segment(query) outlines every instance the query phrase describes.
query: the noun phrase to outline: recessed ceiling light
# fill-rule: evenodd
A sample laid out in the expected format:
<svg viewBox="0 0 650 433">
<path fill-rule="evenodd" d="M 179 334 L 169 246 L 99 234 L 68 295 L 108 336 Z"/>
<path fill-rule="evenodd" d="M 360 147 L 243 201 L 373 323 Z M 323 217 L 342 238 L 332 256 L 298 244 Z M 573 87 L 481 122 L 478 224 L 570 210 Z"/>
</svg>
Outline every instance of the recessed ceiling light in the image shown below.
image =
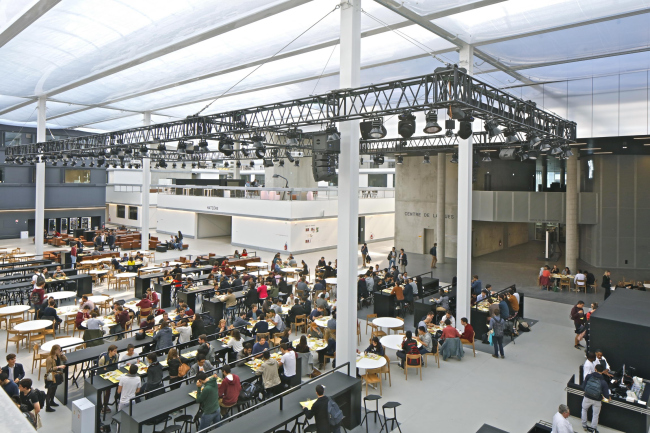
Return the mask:
<svg viewBox="0 0 650 433">
<path fill-rule="evenodd" d="M 582 148 L 584 149 L 579 149 L 582 151 L 600 150 L 602 148 Z"/>
<path fill-rule="evenodd" d="M 636 137 L 633 139 L 638 140 L 643 140 L 650 139 L 650 137 Z"/>
<path fill-rule="evenodd" d="M 594 154 L 611 154 L 614 152 L 594 152 Z"/>
<path fill-rule="evenodd" d="M 584 143 L 580 142 L 582 143 L 571 143 L 570 146 L 577 146 L 586 145 L 589 143 Z"/>
</svg>

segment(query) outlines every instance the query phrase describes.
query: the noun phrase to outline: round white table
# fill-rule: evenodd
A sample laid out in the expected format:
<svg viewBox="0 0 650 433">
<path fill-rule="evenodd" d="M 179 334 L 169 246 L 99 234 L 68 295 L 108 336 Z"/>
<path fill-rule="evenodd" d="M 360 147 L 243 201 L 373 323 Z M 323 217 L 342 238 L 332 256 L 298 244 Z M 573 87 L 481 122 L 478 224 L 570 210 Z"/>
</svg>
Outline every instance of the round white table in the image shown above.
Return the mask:
<svg viewBox="0 0 650 433">
<path fill-rule="evenodd" d="M 110 298 L 107 296 L 99 295 L 96 295 L 92 296 L 88 296 L 88 298 L 91 302 L 96 303 L 100 303 L 105 302 L 105 301 Z"/>
<path fill-rule="evenodd" d="M 648 289 L 650 289 L 650 284 L 643 284 L 644 287 Z"/>
<path fill-rule="evenodd" d="M 320 317 L 314 320 L 314 323 L 318 324 L 316 325 L 322 328 L 326 328 L 328 326 L 327 322 L 333 317 L 331 316 L 323 316 L 325 317 Z"/>
<path fill-rule="evenodd" d="M 319 351 L 325 349 L 326 349 L 327 345 L 328 344 L 321 339 L 308 338 L 307 341 L 308 346 L 311 351 Z M 292 342 L 294 348 L 297 347 L 300 342 L 300 339 L 297 339 Z"/>
<path fill-rule="evenodd" d="M 398 328 L 404 326 L 404 321 L 400 319 L 389 317 L 379 317 L 381 318 L 376 318 L 371 322 L 376 326 L 382 328 Z"/>
<path fill-rule="evenodd" d="M 232 268 L 239 272 L 244 270 L 245 268 L 246 267 L 239 266 L 235 266 Z"/>
<path fill-rule="evenodd" d="M 295 278 L 292 277 L 288 277 L 285 279 L 288 284 L 291 284 L 297 281 L 299 281 Z"/>
<path fill-rule="evenodd" d="M 14 306 L 9 306 L 0 308 L 0 316 L 16 314 L 23 313 L 31 308 L 29 307 L 31 306 L 23 305 L 12 305 Z"/>
<path fill-rule="evenodd" d="M 101 275 L 109 272 L 107 271 L 109 270 L 105 270 L 101 269 L 102 270 L 90 270 L 89 273 L 95 275 Z"/>
<path fill-rule="evenodd" d="M 72 315 L 76 315 L 78 313 L 79 309 L 77 305 L 71 305 L 69 306 L 65 306 L 57 308 L 57 315 L 60 317 L 64 317 Z"/>
<path fill-rule="evenodd" d="M 112 261 L 113 258 L 101 258 L 103 259 L 98 259 L 97 262 L 108 262 Z"/>
<path fill-rule="evenodd" d="M 337 279 L 336 277 L 332 277 L 330 278 L 326 278 L 325 280 L 326 284 L 331 285 L 336 285 L 337 283 Z"/>
<path fill-rule="evenodd" d="M 51 297 L 56 300 L 60 300 L 70 298 L 76 297 L 76 292 L 68 291 L 60 291 L 58 292 L 53 292 L 46 295 L 49 297 Z"/>
<path fill-rule="evenodd" d="M 53 322 L 50 320 L 32 320 L 34 321 L 23 322 L 15 325 L 13 330 L 20 332 L 27 332 L 41 330 L 51 326 Z"/>
<path fill-rule="evenodd" d="M 366 269 L 360 269 L 362 270 L 358 270 L 358 275 L 364 275 L 366 274 L 368 270 Z"/>
<path fill-rule="evenodd" d="M 265 276 L 269 275 L 269 273 L 268 271 L 252 271 L 247 274 L 252 275 L 261 276 Z"/>
<path fill-rule="evenodd" d="M 247 267 L 256 268 L 254 267 L 260 268 L 264 267 L 268 267 L 268 263 L 264 262 L 250 262 L 246 264 Z"/>
<path fill-rule="evenodd" d="M 81 262 L 79 263 L 81 264 L 98 264 L 99 262 L 99 260 L 85 260 Z"/>
<path fill-rule="evenodd" d="M 126 302 L 123 306 L 123 307 L 133 311 L 135 312 L 139 311 L 137 310 L 140 308 L 135 305 L 139 302 L 137 301 L 129 301 L 131 302 Z"/>
<path fill-rule="evenodd" d="M 108 328 L 118 325 L 117 324 L 114 320 L 113 316 L 106 317 L 104 316 L 100 316 L 97 318 L 105 322 L 104 323 L 103 327 Z M 85 327 L 87 326 L 87 321 L 88 319 L 85 320 L 80 324 Z"/>
<path fill-rule="evenodd" d="M 281 268 L 280 271 L 284 273 L 296 273 L 302 271 L 302 268 L 287 267 L 285 268 Z"/>
<path fill-rule="evenodd" d="M 402 350 L 402 343 L 405 337 L 401 335 L 388 335 L 380 338 L 380 343 L 386 348 L 397 350 Z M 420 343 L 418 343 L 418 347 L 422 347 Z"/>
<path fill-rule="evenodd" d="M 31 257 L 35 257 L 35 254 L 29 253 L 23 253 L 19 254 L 14 254 L 13 257 L 20 258 Z"/>
<path fill-rule="evenodd" d="M 68 337 L 66 338 L 62 338 L 49 341 L 40 346 L 40 350 L 44 352 L 50 352 L 52 348 L 55 344 L 60 345 L 63 351 L 73 350 L 75 348 L 83 344 L 84 344 L 84 339 L 77 337 Z M 70 347 L 63 347 L 68 346 Z"/>
<path fill-rule="evenodd" d="M 380 356 L 376 359 L 368 358 L 367 356 L 357 355 L 356 362 L 356 367 L 362 369 L 375 369 L 383 367 L 386 363 L 386 359 L 382 356 Z"/>
</svg>

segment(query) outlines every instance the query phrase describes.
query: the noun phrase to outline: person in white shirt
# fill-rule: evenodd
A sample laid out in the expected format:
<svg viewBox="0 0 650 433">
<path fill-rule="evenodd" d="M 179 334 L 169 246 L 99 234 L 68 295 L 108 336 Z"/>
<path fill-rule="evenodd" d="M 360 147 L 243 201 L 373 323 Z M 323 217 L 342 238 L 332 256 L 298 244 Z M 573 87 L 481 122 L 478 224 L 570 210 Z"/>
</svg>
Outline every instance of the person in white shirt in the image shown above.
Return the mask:
<svg viewBox="0 0 650 433">
<path fill-rule="evenodd" d="M 587 356 L 587 360 L 585 362 L 583 366 L 583 380 L 590 374 L 595 372 L 595 366 L 598 364 L 596 360 L 597 359 L 595 353 L 591 352 L 589 352 Z"/>
<path fill-rule="evenodd" d="M 132 344 L 127 345 L 127 351 L 120 354 L 118 362 L 118 368 L 124 368 L 131 365 L 137 365 L 141 358 L 136 357 L 140 354 L 140 349 L 136 350 Z"/>
<path fill-rule="evenodd" d="M 516 297 L 517 303 L 520 303 L 520 296 L 518 292 L 517 292 L 515 287 L 513 287 L 512 290 L 512 296 Z"/>
<path fill-rule="evenodd" d="M 188 324 L 188 319 L 181 319 L 178 325 L 174 325 L 175 329 L 179 332 L 178 343 L 180 344 L 189 342 L 191 339 L 191 335 L 192 331 L 190 326 Z"/>
<path fill-rule="evenodd" d="M 87 320 L 86 324 L 86 328 L 89 330 L 97 330 L 101 329 L 104 325 L 104 321 L 102 319 L 98 318 L 99 314 L 94 309 L 91 313 L 91 318 Z"/>
<path fill-rule="evenodd" d="M 131 365 L 129 368 L 129 373 L 120 377 L 117 394 L 122 394 L 119 403 L 118 411 L 128 407 L 130 400 L 135 397 L 140 390 L 141 386 L 141 381 L 137 373 L 138 369 L 137 365 Z"/>
<path fill-rule="evenodd" d="M 574 433 L 573 427 L 567 419 L 570 415 L 569 409 L 567 405 L 561 404 L 559 407 L 558 412 L 556 412 L 553 418 L 552 427 L 551 433 Z"/>
<path fill-rule="evenodd" d="M 296 375 L 296 355 L 291 349 L 290 351 L 287 343 L 281 343 L 280 347 L 282 354 L 281 358 L 278 364 L 283 367 L 283 372 L 281 376 L 282 383 L 288 383 L 291 378 Z"/>
<path fill-rule="evenodd" d="M 283 332 L 285 329 L 285 325 L 280 315 L 275 312 L 275 315 L 272 320 L 275 324 L 275 329 L 276 327 L 277 332 Z"/>
<path fill-rule="evenodd" d="M 598 350 L 595 350 L 596 359 L 594 362 L 595 366 L 599 364 L 603 366 L 605 370 L 602 374 L 609 376 L 611 376 L 610 372 L 609 374 L 610 367 L 606 359 L 603 355 L 602 351 L 600 349 L 596 349 Z"/>
<path fill-rule="evenodd" d="M 243 347 L 243 339 L 242 339 L 240 331 L 238 329 L 234 329 L 231 334 L 231 338 L 232 337 L 226 345 L 228 347 L 232 348 L 233 352 L 238 353 L 242 351 Z"/>
<path fill-rule="evenodd" d="M 577 289 L 579 290 L 581 288 L 585 288 L 586 282 L 586 277 L 582 272 L 580 269 L 576 274 L 574 278 L 574 285 L 575 283 Z"/>
<path fill-rule="evenodd" d="M 444 326 L 446 320 L 450 320 L 451 322 L 451 326 L 453 327 L 457 326 L 455 324 L 455 319 L 448 310 L 445 315 L 444 317 L 443 315 L 441 322 L 440 321 L 440 326 Z"/>
</svg>

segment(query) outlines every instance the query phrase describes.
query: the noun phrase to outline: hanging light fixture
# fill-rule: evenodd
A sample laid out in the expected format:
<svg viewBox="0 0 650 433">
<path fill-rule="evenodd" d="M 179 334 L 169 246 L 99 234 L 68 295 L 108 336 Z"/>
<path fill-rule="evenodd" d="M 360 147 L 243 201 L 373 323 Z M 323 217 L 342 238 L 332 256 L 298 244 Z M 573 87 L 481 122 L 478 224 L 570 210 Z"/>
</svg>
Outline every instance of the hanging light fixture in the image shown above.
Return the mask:
<svg viewBox="0 0 650 433">
<path fill-rule="evenodd" d="M 430 164 L 430 156 L 429 152 L 425 152 L 423 159 L 423 164 Z"/>
<path fill-rule="evenodd" d="M 498 123 L 493 119 L 489 119 L 484 122 L 484 128 L 488 134 L 489 138 L 492 138 L 497 136 L 501 134 L 502 130 L 498 127 Z"/>
<path fill-rule="evenodd" d="M 460 121 L 460 126 L 458 131 L 457 134 L 461 139 L 468 139 L 472 134 L 472 126 L 471 122 L 463 120 L 464 121 Z"/>
<path fill-rule="evenodd" d="M 255 152 L 255 156 L 260 159 L 264 158 L 266 150 L 264 144 L 263 145 L 264 140 L 264 136 L 258 134 L 251 136 L 251 140 L 253 141 L 253 147 Z"/>
<path fill-rule="evenodd" d="M 548 152 L 550 149 L 551 151 L 551 146 L 548 141 L 545 140 L 541 143 L 540 148 L 540 152 Z"/>
<path fill-rule="evenodd" d="M 373 157 L 375 165 L 380 165 L 384 164 L 385 160 L 385 159 L 383 154 L 379 154 Z"/>
<path fill-rule="evenodd" d="M 403 165 L 403 156 L 399 155 L 401 156 L 397 156 L 397 158 L 396 163 L 401 165 L 402 163 Z"/>
<path fill-rule="evenodd" d="M 416 125 L 415 122 L 416 119 L 414 115 L 408 112 L 406 112 L 398 116 L 399 121 L 398 124 L 398 134 L 404 138 L 410 138 L 415 132 Z"/>
<path fill-rule="evenodd" d="M 287 132 L 287 136 L 286 145 L 289 146 L 298 146 L 298 139 L 297 141 L 298 135 L 297 130 L 293 129 Z"/>
<path fill-rule="evenodd" d="M 372 128 L 369 133 L 370 138 L 375 139 L 379 139 L 383 138 L 387 135 L 387 131 L 383 125 L 383 119 L 381 118 L 376 118 L 372 120 Z"/>
<path fill-rule="evenodd" d="M 452 156 L 451 161 L 449 162 L 454 163 L 458 163 L 458 155 L 457 153 L 453 153 Z"/>
<path fill-rule="evenodd" d="M 187 148 L 187 144 L 184 140 L 180 140 L 177 145 L 177 152 L 180 153 L 186 153 Z"/>
<path fill-rule="evenodd" d="M 509 126 L 504 132 L 504 136 L 506 137 L 506 141 L 505 139 L 506 144 L 513 144 L 519 141 L 518 139 L 516 130 L 510 127 Z"/>
<path fill-rule="evenodd" d="M 485 152 L 482 159 L 482 162 L 490 162 L 492 161 L 489 153 Z"/>
<path fill-rule="evenodd" d="M 453 137 L 454 133 L 453 131 L 455 128 L 455 122 L 453 119 L 449 119 L 445 121 L 445 127 L 446 131 L 445 135 L 450 138 Z"/>
<path fill-rule="evenodd" d="M 285 156 L 291 164 L 292 163 L 296 160 L 295 159 L 291 154 L 291 153 L 290 149 L 286 149 L 285 152 Z"/>
<path fill-rule="evenodd" d="M 427 113 L 426 118 L 426 123 L 423 132 L 429 134 L 435 134 L 441 131 L 442 129 L 438 122 L 438 118 L 437 111 L 432 109 Z"/>
<path fill-rule="evenodd" d="M 223 136 L 219 138 L 218 144 L 218 148 L 219 152 L 223 153 L 226 157 L 232 156 L 233 152 L 234 152 L 233 147 L 233 143 L 232 141 L 229 137 Z M 207 147 L 207 140 L 206 142 L 206 149 Z"/>
</svg>

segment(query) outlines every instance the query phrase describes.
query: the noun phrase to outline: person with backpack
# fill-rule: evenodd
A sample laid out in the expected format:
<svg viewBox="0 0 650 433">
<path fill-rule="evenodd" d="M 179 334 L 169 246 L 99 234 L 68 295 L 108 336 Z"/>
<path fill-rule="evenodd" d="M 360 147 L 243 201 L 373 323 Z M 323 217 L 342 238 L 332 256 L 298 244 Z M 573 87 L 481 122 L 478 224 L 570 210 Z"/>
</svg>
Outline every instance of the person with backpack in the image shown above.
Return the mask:
<svg viewBox="0 0 650 433">
<path fill-rule="evenodd" d="M 315 417 L 316 433 L 340 433 L 340 424 L 343 419 L 343 414 L 338 405 L 333 400 L 326 396 L 324 394 L 325 387 L 320 384 L 315 387 L 317 398 L 311 408 L 312 409 L 303 408 L 303 412 L 308 420 Z"/>
<path fill-rule="evenodd" d="M 42 426 L 39 414 L 43 405 L 45 404 L 45 393 L 37 389 L 32 389 L 32 380 L 28 378 L 24 378 L 19 382 L 20 400 L 21 406 L 25 405 L 27 412 L 33 415 L 33 417 L 36 421 L 36 428 L 38 429 Z"/>
<path fill-rule="evenodd" d="M 46 402 L 46 412 L 54 412 L 53 406 L 54 407 L 60 406 L 54 401 L 54 398 L 58 385 L 66 379 L 61 371 L 61 370 L 65 368 L 65 364 L 67 360 L 66 356 L 62 353 L 60 344 L 53 345 L 49 355 L 46 359 L 46 366 L 45 385 L 47 389 Z"/>
<path fill-rule="evenodd" d="M 112 344 L 108 347 L 107 352 L 103 352 L 99 357 L 97 361 L 97 366 L 102 367 L 96 371 L 97 376 L 117 369 L 118 365 L 118 353 L 117 346 Z M 101 399 L 98 403 L 102 408 L 101 413 L 109 413 L 112 411 L 108 406 L 108 402 L 110 401 L 110 397 L 111 389 L 109 389 L 104 392 L 103 399 L 106 403 L 103 407 Z"/>
<path fill-rule="evenodd" d="M 367 261 L 368 250 L 367 243 L 364 243 L 361 248 L 362 260 L 362 267 L 364 267 Z"/>
<path fill-rule="evenodd" d="M 402 350 L 398 350 L 396 354 L 400 361 L 400 368 L 404 368 L 404 363 L 406 359 L 406 354 L 413 355 L 421 355 L 417 345 L 417 341 L 412 338 L 412 332 L 408 329 L 402 343 Z"/>
<path fill-rule="evenodd" d="M 436 268 L 437 260 L 437 243 L 434 243 L 433 248 L 432 246 L 430 250 L 430 254 L 432 257 L 431 268 Z"/>
<path fill-rule="evenodd" d="M 609 388 L 608 384 L 603 375 L 605 369 L 601 364 L 597 364 L 594 372 L 586 376 L 584 383 L 584 396 L 582 404 L 581 419 L 583 428 L 588 431 L 598 433 L 597 426 L 603 398 L 608 399 L 610 398 Z M 592 416 L 591 427 L 588 427 L 588 409 L 592 407 Z"/>
<path fill-rule="evenodd" d="M 497 359 L 500 350 L 501 358 L 505 358 L 504 353 L 503 346 L 503 342 L 504 330 L 506 325 L 506 321 L 500 317 L 500 311 L 495 309 L 494 315 L 490 320 L 488 328 L 494 331 L 492 338 L 494 349 L 494 353 L 492 356 Z"/>
<path fill-rule="evenodd" d="M 395 266 L 396 261 L 397 257 L 397 253 L 394 246 L 392 248 L 387 257 L 389 264 L 389 268 L 391 268 Z"/>
<path fill-rule="evenodd" d="M 35 286 L 30 295 L 30 301 L 34 310 L 34 320 L 38 319 L 38 314 L 44 302 L 45 298 L 45 281 L 41 275 L 38 275 L 35 281 Z"/>
</svg>

